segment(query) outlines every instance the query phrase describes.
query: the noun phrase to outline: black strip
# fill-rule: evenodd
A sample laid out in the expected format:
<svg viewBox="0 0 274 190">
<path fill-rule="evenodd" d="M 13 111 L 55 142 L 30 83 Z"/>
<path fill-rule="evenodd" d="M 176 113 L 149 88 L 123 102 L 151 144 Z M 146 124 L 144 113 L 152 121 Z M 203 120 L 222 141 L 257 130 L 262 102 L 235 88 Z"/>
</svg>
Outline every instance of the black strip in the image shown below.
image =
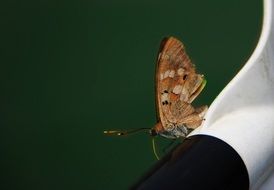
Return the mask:
<svg viewBox="0 0 274 190">
<path fill-rule="evenodd" d="M 231 146 L 219 139 L 211 136 L 201 135 L 196 135 L 185 140 L 182 144 L 177 147 L 168 155 L 161 160 L 134 185 L 129 189 L 148 190 L 159 190 L 163 189 L 167 190 L 170 189 L 174 190 L 178 189 L 189 190 L 231 190 L 238 190 L 236 189 L 244 190 L 249 188 L 249 180 L 247 170 L 245 164 L 235 150 Z"/>
</svg>

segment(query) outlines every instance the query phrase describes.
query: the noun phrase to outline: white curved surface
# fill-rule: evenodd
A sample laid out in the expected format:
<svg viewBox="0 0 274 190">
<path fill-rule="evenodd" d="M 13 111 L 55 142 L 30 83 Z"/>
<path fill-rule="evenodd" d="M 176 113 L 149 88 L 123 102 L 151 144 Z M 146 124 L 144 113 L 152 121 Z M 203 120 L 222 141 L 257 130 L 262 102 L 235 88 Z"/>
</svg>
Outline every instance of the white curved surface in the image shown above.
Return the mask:
<svg viewBox="0 0 274 190">
<path fill-rule="evenodd" d="M 239 153 L 247 167 L 250 181 L 250 189 L 274 189 L 274 22 L 273 15 L 274 5 L 272 0 L 264 0 L 264 16 L 262 33 L 257 46 L 252 55 L 245 65 L 214 101 L 206 114 L 205 121 L 201 127 L 193 131 L 189 136 L 200 134 L 210 135 L 218 138 L 228 143 Z"/>
</svg>

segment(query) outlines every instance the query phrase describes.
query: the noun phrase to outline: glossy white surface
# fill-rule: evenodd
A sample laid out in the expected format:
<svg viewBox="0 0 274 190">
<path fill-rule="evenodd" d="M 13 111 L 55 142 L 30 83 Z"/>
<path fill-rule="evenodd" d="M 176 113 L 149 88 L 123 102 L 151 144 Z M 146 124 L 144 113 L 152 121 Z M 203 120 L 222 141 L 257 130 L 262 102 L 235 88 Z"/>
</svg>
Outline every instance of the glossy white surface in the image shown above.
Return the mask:
<svg viewBox="0 0 274 190">
<path fill-rule="evenodd" d="M 213 136 L 223 140 L 229 144 L 239 153 L 246 165 L 248 170 L 250 181 L 250 189 L 274 189 L 274 24 L 273 13 L 274 5 L 272 0 L 264 0 L 264 16 L 262 33 L 256 48 L 252 55 L 245 65 L 241 70 L 225 88 L 214 101 L 210 107 L 206 115 L 205 121 L 202 126 L 191 133 L 190 136 L 198 134 L 204 134 Z"/>
</svg>

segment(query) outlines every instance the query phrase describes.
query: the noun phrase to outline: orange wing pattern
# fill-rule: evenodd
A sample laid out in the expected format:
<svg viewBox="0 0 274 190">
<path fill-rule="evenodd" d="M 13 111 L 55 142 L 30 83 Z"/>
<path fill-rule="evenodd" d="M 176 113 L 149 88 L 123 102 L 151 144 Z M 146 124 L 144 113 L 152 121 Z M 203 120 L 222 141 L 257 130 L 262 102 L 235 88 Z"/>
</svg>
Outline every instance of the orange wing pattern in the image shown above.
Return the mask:
<svg viewBox="0 0 274 190">
<path fill-rule="evenodd" d="M 197 74 L 194 67 L 185 51 L 183 44 L 180 41 L 173 37 L 169 37 L 164 39 L 161 44 L 160 50 L 159 52 L 156 70 L 156 97 L 157 113 L 158 119 L 162 126 L 162 130 L 171 132 L 177 127 L 195 128 L 201 124 L 204 115 L 207 108 L 206 106 L 196 109 L 190 104 L 200 93 L 205 85 L 205 81 L 203 75 Z"/>
</svg>

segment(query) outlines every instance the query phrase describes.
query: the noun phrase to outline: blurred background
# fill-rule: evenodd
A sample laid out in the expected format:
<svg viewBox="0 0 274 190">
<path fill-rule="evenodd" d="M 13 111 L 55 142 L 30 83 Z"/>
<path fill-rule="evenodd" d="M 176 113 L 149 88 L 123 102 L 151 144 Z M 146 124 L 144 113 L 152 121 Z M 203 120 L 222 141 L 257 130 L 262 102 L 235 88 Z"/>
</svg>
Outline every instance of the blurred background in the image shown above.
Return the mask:
<svg viewBox="0 0 274 190">
<path fill-rule="evenodd" d="M 153 127 L 156 121 L 154 99 L 154 81 L 155 63 L 160 42 L 163 37 L 172 35 L 183 41 L 190 56 L 198 71 L 206 76 L 208 82 L 206 87 L 194 104 L 199 105 L 210 105 L 218 94 L 246 62 L 253 51 L 258 40 L 262 23 L 262 2 L 255 0 L 236 0 L 226 1 L 208 0 L 202 1 L 176 0 L 129 1 L 125 0 L 99 1 L 101 0 L 57 1 L 40 0 L 36 1 L 11 1 L 1 2 L 1 31 L 0 81 L 1 87 L 0 154 L 0 170 L 1 178 L 0 189 L 126 189 L 133 183 L 156 162 L 151 146 L 151 139 L 146 133 L 142 133 L 121 138 L 104 136 L 102 130 L 113 129 L 129 129 L 143 127 Z M 156 139 L 161 144 L 161 138 Z"/>
</svg>

